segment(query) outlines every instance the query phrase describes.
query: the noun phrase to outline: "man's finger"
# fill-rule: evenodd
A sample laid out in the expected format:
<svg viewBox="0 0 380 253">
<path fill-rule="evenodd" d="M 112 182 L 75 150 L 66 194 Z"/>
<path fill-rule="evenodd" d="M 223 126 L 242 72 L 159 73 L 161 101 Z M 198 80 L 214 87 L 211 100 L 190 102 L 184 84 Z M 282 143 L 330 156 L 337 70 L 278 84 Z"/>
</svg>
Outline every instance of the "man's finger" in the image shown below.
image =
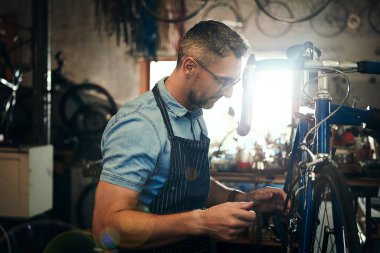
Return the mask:
<svg viewBox="0 0 380 253">
<path fill-rule="evenodd" d="M 233 202 L 230 204 L 236 205 L 238 208 L 246 210 L 251 210 L 253 205 L 254 205 L 254 201 L 251 201 L 247 202 Z"/>
</svg>

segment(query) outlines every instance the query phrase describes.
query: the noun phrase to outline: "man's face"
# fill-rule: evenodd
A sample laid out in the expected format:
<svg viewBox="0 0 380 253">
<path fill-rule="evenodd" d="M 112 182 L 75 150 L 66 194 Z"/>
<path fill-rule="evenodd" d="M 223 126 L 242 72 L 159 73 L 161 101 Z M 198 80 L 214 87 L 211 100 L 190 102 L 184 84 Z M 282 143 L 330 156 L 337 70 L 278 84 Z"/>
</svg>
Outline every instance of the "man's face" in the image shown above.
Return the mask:
<svg viewBox="0 0 380 253">
<path fill-rule="evenodd" d="M 197 107 L 207 109 L 211 109 L 219 99 L 224 96 L 228 98 L 232 96 L 233 86 L 240 77 L 241 63 L 241 59 L 237 58 L 233 55 L 225 57 L 218 57 L 214 62 L 214 63 L 207 66 L 198 59 L 194 58 L 194 60 L 196 67 L 196 74 L 193 80 L 189 85 L 188 89 L 187 98 L 190 104 Z"/>
</svg>

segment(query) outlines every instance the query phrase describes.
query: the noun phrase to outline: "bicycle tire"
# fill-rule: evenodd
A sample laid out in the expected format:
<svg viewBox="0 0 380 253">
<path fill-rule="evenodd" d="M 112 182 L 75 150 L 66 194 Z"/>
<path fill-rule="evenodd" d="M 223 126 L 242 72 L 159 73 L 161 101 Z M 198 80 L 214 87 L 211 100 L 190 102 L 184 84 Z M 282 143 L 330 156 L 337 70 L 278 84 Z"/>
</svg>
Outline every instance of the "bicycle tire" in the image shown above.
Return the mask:
<svg viewBox="0 0 380 253">
<path fill-rule="evenodd" d="M 378 1 L 374 1 L 374 2 L 370 9 L 369 8 L 368 17 L 368 21 L 371 28 L 376 32 L 380 34 L 380 2 Z"/>
<path fill-rule="evenodd" d="M 77 127 L 81 124 L 76 124 L 76 120 L 80 119 L 84 112 L 95 112 L 98 114 L 103 114 L 104 118 L 104 122 L 108 120 L 110 116 L 114 115 L 117 111 L 117 107 L 116 103 L 110 93 L 106 89 L 99 85 L 91 83 L 85 83 L 73 86 L 66 91 L 63 95 L 60 101 L 59 106 L 59 110 L 62 121 L 68 126 L 74 129 L 74 131 L 83 134 L 83 131 Z M 93 108 L 89 111 L 88 108 Z"/>
<path fill-rule="evenodd" d="M 330 0 L 321 0 L 305 1 L 301 0 L 283 1 L 284 4 L 288 5 L 288 8 L 292 10 L 293 17 L 287 17 L 281 16 L 276 13 L 271 12 L 270 10 L 266 8 L 273 0 L 255 0 L 257 5 L 260 10 L 273 19 L 281 22 L 292 23 L 296 23 L 308 20 L 316 16 L 325 9 L 327 5 L 332 1 Z"/>
<path fill-rule="evenodd" d="M 176 3 L 175 6 L 179 6 L 173 11 L 167 11 L 167 7 L 171 4 L 165 6 L 165 8 L 161 8 L 163 4 L 158 1 L 142 0 L 141 5 L 151 16 L 157 20 L 162 22 L 173 23 L 183 22 L 188 20 L 192 18 L 198 14 L 207 4 L 209 0 L 201 0 L 173 1 L 173 3 Z"/>
<path fill-rule="evenodd" d="M 256 25 L 259 31 L 265 36 L 275 38 L 280 37 L 286 34 L 291 28 L 292 24 L 284 22 L 279 22 L 269 17 L 264 13 L 260 12 L 256 14 L 255 22 L 256 20 Z M 271 6 L 272 7 L 268 6 L 268 8 L 275 8 L 275 6 L 281 7 L 282 5 L 282 9 L 289 14 L 289 18 L 293 16 L 292 12 L 287 5 L 280 1 L 273 1 L 266 4 Z"/>
<path fill-rule="evenodd" d="M 316 173 L 316 179 L 313 197 L 314 209 L 312 220 L 312 237 L 309 252 L 348 252 L 352 253 L 357 252 L 361 252 L 361 248 L 356 220 L 356 214 L 353 203 L 353 200 L 347 184 L 343 176 L 334 165 L 328 163 L 317 167 L 315 171 Z M 338 233 L 335 228 L 333 222 L 334 217 L 338 217 L 342 218 L 344 231 L 342 231 L 345 243 L 345 250 L 339 249 L 335 242 L 335 238 Z M 337 216 L 332 215 L 332 207 L 331 196 L 335 196 L 338 203 L 336 210 Z M 326 233 L 328 228 L 332 230 L 333 236 Z"/>
<path fill-rule="evenodd" d="M 345 31 L 349 17 L 349 13 L 346 7 L 342 2 L 338 1 L 333 1 L 328 7 L 323 10 L 320 14 L 309 21 L 310 23 L 311 29 L 319 35 L 323 37 L 330 38 L 338 35 Z"/>
<path fill-rule="evenodd" d="M 94 197 L 96 185 L 97 184 L 91 183 L 85 187 L 80 194 L 76 204 L 76 217 L 78 226 L 82 229 L 91 229 L 92 227 L 92 221 L 94 205 Z"/>
<path fill-rule="evenodd" d="M 216 2 L 208 7 L 204 12 L 203 15 L 203 20 L 215 20 L 223 23 L 231 27 L 236 28 L 243 28 L 245 24 L 238 12 L 232 5 L 227 2 Z M 216 15 L 212 15 L 213 11 Z"/>
<path fill-rule="evenodd" d="M 96 136 L 101 134 L 105 128 L 111 115 L 108 111 L 106 107 L 97 106 L 95 105 L 83 105 L 75 111 L 71 118 L 71 122 L 70 124 L 75 131 L 76 134 L 83 136 Z"/>
</svg>

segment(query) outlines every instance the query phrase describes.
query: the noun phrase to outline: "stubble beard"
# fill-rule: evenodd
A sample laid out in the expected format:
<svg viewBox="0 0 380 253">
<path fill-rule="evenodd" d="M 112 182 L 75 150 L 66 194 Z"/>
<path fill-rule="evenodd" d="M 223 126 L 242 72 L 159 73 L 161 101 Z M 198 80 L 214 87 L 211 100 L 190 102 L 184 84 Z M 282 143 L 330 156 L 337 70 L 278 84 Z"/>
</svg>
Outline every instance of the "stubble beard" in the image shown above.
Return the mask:
<svg viewBox="0 0 380 253">
<path fill-rule="evenodd" d="M 219 100 L 219 98 L 214 97 L 205 99 L 201 99 L 197 97 L 195 92 L 191 91 L 190 91 L 188 95 L 188 99 L 191 104 L 192 105 L 199 108 L 206 109 L 211 109 L 214 105 L 217 100 Z"/>
</svg>

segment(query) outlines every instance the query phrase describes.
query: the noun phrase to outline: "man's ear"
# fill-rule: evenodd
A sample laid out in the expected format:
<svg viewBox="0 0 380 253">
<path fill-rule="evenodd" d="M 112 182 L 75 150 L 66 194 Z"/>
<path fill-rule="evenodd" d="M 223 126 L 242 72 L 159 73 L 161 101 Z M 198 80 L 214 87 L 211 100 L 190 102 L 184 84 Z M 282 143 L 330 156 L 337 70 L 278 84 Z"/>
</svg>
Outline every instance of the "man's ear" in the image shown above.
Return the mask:
<svg viewBox="0 0 380 253">
<path fill-rule="evenodd" d="M 182 67 L 182 71 L 183 71 L 186 78 L 192 78 L 190 77 L 194 74 L 195 68 L 195 63 L 194 59 L 190 57 L 186 57 L 183 61 Z"/>
</svg>

